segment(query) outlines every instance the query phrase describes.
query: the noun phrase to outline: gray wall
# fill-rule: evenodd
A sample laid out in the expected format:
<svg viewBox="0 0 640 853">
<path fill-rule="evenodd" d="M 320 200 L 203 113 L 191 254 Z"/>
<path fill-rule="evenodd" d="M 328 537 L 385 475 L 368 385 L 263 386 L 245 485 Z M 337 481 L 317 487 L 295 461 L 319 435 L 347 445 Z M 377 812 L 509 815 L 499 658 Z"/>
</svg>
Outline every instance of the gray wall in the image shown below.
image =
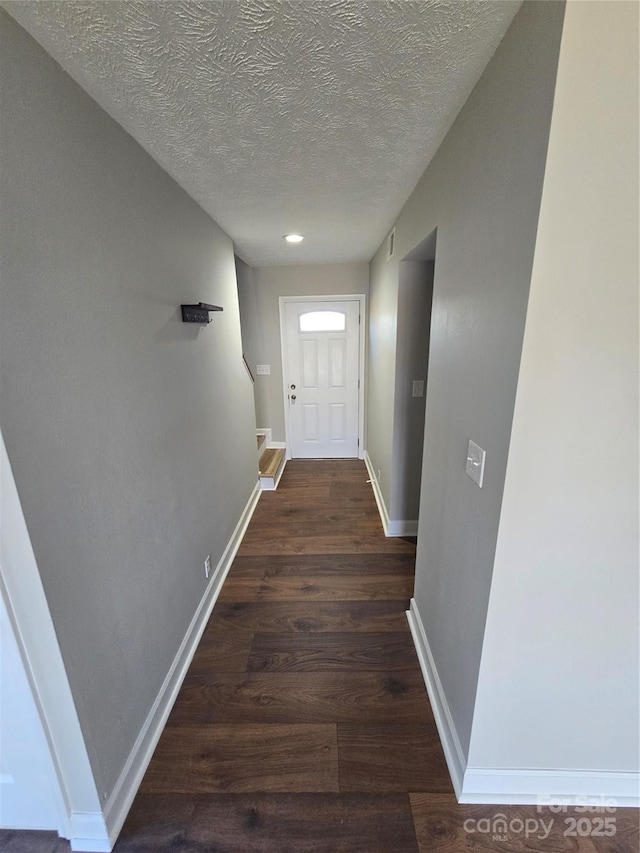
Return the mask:
<svg viewBox="0 0 640 853">
<path fill-rule="evenodd" d="M 279 297 L 369 293 L 368 267 L 366 263 L 261 267 L 251 269 L 239 261 L 238 283 L 243 328 L 242 333 L 246 353 L 251 356 L 250 366 L 255 375 L 255 364 L 271 364 L 270 376 L 256 376 L 255 393 L 257 427 L 273 429 L 273 440 L 285 442 L 284 405 L 280 332 Z"/>
<path fill-rule="evenodd" d="M 393 383 L 399 260 L 438 227 L 436 253 L 415 596 L 463 750 L 468 749 L 509 442 L 543 176 L 564 7 L 561 2 L 525 3 L 445 140 L 396 221 L 396 257 L 385 264 L 383 245 L 372 262 L 371 299 L 372 333 L 369 387 L 368 428 L 368 448 L 374 467 L 383 469 L 383 491 L 389 488 L 384 478 L 391 468 L 393 440 L 389 410 L 394 397 Z M 470 437 L 488 451 L 485 484 L 482 491 L 464 474 L 467 444 Z"/>
<path fill-rule="evenodd" d="M 413 397 L 413 380 L 420 379 L 426 382 L 427 377 L 434 264 L 430 261 L 418 261 L 408 260 L 400 263 L 397 312 L 397 335 L 393 447 L 393 471 L 391 501 L 388 514 L 392 520 L 407 521 L 417 521 L 419 513 L 426 397 Z"/>
<path fill-rule="evenodd" d="M 2 96 L 2 312 L 2 429 L 100 793 L 109 795 L 205 590 L 203 561 L 209 553 L 215 566 L 229 540 L 257 479 L 251 384 L 243 367 L 233 248 L 230 240 L 111 118 L 106 115 L 16 23 L 0 11 Z M 179 303 L 202 300 L 225 307 L 207 329 L 180 323 Z"/>
</svg>

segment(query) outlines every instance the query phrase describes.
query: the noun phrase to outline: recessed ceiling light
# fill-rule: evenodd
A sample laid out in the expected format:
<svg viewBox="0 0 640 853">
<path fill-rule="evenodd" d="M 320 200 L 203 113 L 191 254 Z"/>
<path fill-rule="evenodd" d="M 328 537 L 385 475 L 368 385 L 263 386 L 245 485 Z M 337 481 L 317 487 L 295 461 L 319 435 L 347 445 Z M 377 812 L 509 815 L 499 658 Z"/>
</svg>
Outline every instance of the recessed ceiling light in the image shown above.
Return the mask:
<svg viewBox="0 0 640 853">
<path fill-rule="evenodd" d="M 304 236 L 297 234 L 288 234 L 283 237 L 284 240 L 290 243 L 299 243 L 304 240 Z"/>
</svg>

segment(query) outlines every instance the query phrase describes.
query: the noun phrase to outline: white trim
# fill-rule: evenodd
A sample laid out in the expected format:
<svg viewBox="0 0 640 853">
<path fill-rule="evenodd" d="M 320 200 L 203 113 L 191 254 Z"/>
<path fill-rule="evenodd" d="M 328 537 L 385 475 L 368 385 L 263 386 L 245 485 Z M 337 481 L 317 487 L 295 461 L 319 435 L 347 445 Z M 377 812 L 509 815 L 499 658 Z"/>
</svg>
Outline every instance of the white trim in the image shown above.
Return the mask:
<svg viewBox="0 0 640 853">
<path fill-rule="evenodd" d="M 272 439 L 272 428 L 256 428 L 256 435 L 265 435 L 265 446 L 269 446 Z"/>
<path fill-rule="evenodd" d="M 267 491 L 276 490 L 282 476 L 288 457 L 286 451 L 286 443 L 272 440 L 272 428 L 257 429 L 257 435 L 265 435 L 265 442 L 261 449 L 260 455 L 264 449 L 283 449 L 285 452 L 281 463 L 274 477 L 266 477 L 259 474 L 259 483 L 261 491 Z"/>
<path fill-rule="evenodd" d="M 293 296 L 279 297 L 280 344 L 281 348 L 282 381 L 286 448 L 286 460 L 291 459 L 291 445 L 289 423 L 289 413 L 287 405 L 287 377 L 285 376 L 287 360 L 286 347 L 286 336 L 285 307 L 286 303 L 305 302 L 329 302 L 358 301 L 360 318 L 359 331 L 359 393 L 358 398 L 359 414 L 358 429 L 359 433 L 358 453 L 357 458 L 364 459 L 364 420 L 365 408 L 364 404 L 365 370 L 365 339 L 366 317 L 366 294 L 348 294 L 309 296 Z"/>
<path fill-rule="evenodd" d="M 276 474 L 274 485 L 274 490 L 277 488 L 286 466 L 286 453 L 283 459 L 282 464 Z"/>
<path fill-rule="evenodd" d="M 110 853 L 112 846 L 107 830 L 103 813 L 72 812 L 70 822 L 70 846 L 72 851 L 83 851 L 83 853 Z"/>
<path fill-rule="evenodd" d="M 161 734 L 225 579 L 228 573 L 259 499 L 261 492 L 257 482 L 229 542 L 212 575 L 208 585 L 153 705 L 144 723 L 117 782 L 105 806 L 104 815 L 111 844 L 115 843 Z"/>
<path fill-rule="evenodd" d="M 4 671 L 0 676 L 9 678 L 5 685 L 0 679 L 0 755 L 4 745 L 1 737 L 15 741 L 12 749 L 7 749 L 7 760 L 2 762 L 4 773 L 0 773 L 0 828 L 21 830 L 55 830 L 64 838 L 69 838 L 69 813 L 55 766 L 50 740 L 45 731 L 40 707 L 35 697 L 33 683 L 17 632 L 15 617 L 11 614 L 5 585 L 0 575 L 0 659 Z M 12 722 L 17 713 L 20 719 L 15 730 Z M 14 692 L 11 681 L 13 674 L 17 679 Z M 27 765 L 25 772 L 21 773 L 22 765 Z M 6 709 L 7 719 L 2 718 Z M 34 791 L 33 785 L 40 789 Z"/>
<path fill-rule="evenodd" d="M 263 445 L 263 449 L 269 448 L 280 449 L 286 449 L 286 443 L 278 441 L 273 441 L 272 436 L 272 428 L 258 428 L 256 431 L 256 435 L 260 436 L 261 435 L 265 436 L 265 441 Z"/>
<path fill-rule="evenodd" d="M 611 806 L 639 808 L 640 804 L 640 775 L 633 772 L 549 770 L 522 768 L 504 769 L 468 767 L 436 667 L 416 601 L 412 598 L 407 617 L 453 785 L 459 803 L 543 805 L 543 798 L 553 798 L 553 804 L 570 806 L 593 802 L 610 801 Z"/>
<path fill-rule="evenodd" d="M 412 597 L 407 617 L 426 687 L 434 714 L 436 723 L 456 797 L 460 800 L 466 768 L 466 760 L 437 670 L 416 601 Z"/>
<path fill-rule="evenodd" d="M 109 849 L 99 798 L 92 770 L 52 619 L 28 532 L 5 444 L 0 433 L 0 469 L 2 501 L 0 528 L 1 552 L 0 587 L 48 744 L 55 773 L 52 786 L 58 804 L 59 822 L 58 833 L 77 846 L 74 827 L 79 825 L 78 815 L 84 815 L 90 826 L 87 842 L 95 846 L 82 849 Z"/>
<path fill-rule="evenodd" d="M 553 798 L 553 805 L 583 805 L 585 800 L 593 802 L 611 801 L 612 806 L 639 808 L 640 804 L 640 774 L 629 772 L 549 770 L 531 769 L 497 769 L 468 767 L 465 773 L 463 787 L 459 802 L 489 804 L 543 804 L 546 798 Z"/>
<path fill-rule="evenodd" d="M 262 428 L 256 430 L 256 436 L 265 436 L 265 440 L 260 449 L 260 453 L 265 449 L 286 449 L 287 446 L 285 442 L 277 441 L 273 441 L 272 436 L 272 428 Z"/>
<path fill-rule="evenodd" d="M 280 464 L 274 476 L 267 476 L 259 475 L 259 481 L 260 487 L 262 491 L 275 491 L 277 488 L 286 466 L 287 459 L 285 454 L 282 459 Z M 282 444 L 282 448 L 284 448 L 284 444 Z"/>
<path fill-rule="evenodd" d="M 390 537 L 417 536 L 418 530 L 418 520 L 390 520 L 389 516 L 380 487 L 371 459 L 367 451 L 364 451 L 364 460 L 369 476 L 382 524 L 385 536 Z"/>
<path fill-rule="evenodd" d="M 389 520 L 386 533 L 386 536 L 391 537 L 417 536 L 418 532 L 418 520 Z"/>
<path fill-rule="evenodd" d="M 364 460 L 369 476 L 385 535 L 388 536 L 389 520 L 388 512 L 382 494 L 377 477 L 375 473 L 369 453 L 365 449 L 364 454 Z"/>
</svg>

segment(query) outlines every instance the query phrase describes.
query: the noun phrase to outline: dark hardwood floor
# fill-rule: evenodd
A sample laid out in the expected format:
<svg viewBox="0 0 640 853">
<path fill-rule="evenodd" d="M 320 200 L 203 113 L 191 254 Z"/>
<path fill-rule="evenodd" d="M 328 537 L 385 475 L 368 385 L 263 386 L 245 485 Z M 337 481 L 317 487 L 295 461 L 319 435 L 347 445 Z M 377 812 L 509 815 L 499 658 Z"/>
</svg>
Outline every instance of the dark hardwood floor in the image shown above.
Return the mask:
<svg viewBox="0 0 640 853">
<path fill-rule="evenodd" d="M 356 461 L 289 462 L 277 492 L 263 493 L 116 846 L 116 853 L 361 853 L 463 853 L 467 851 L 583 851 L 591 853 L 632 853 L 638 850 L 638 811 L 619 809 L 613 816 L 614 837 L 565 835 L 567 814 L 536 813 L 536 807 L 462 806 L 456 802 L 405 615 L 413 587 L 415 545 L 411 540 L 385 539 L 364 465 Z M 7 852 L 58 853 L 69 848 L 50 833 L 0 833 L 0 849 Z M 501 813 L 514 823 L 505 838 L 483 827 Z"/>
</svg>

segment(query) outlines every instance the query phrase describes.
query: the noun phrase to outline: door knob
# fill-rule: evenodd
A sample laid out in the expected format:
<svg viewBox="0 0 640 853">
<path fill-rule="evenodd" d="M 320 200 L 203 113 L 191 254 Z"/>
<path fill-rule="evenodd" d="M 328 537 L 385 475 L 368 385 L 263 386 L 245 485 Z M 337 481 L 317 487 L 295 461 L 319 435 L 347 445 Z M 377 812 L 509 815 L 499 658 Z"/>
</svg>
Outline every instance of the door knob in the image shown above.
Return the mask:
<svg viewBox="0 0 640 853">
<path fill-rule="evenodd" d="M 296 399 L 296 395 L 294 394 L 291 395 L 291 400 L 295 401 Z"/>
</svg>

